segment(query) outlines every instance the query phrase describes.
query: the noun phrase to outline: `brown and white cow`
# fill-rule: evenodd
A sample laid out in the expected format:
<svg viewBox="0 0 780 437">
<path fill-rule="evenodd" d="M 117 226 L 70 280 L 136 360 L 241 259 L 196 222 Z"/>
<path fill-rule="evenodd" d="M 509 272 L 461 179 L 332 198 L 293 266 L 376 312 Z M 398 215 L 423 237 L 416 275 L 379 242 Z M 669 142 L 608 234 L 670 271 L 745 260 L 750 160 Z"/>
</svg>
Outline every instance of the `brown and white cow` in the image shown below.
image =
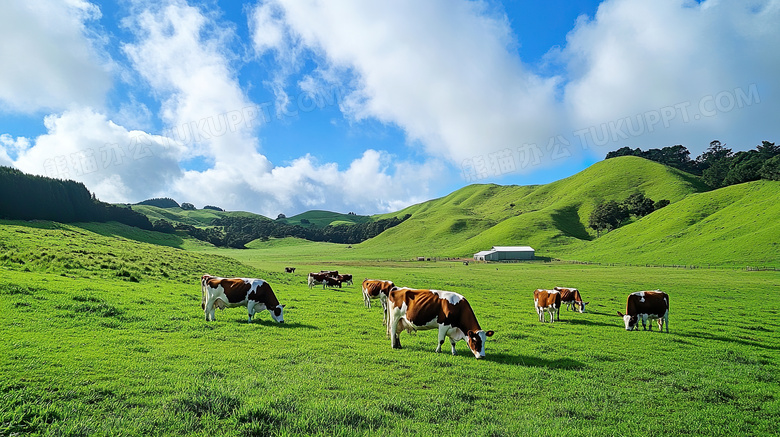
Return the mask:
<svg viewBox="0 0 780 437">
<path fill-rule="evenodd" d="M 534 291 L 534 303 L 536 311 L 539 317 L 540 323 L 545 321 L 544 313 L 546 312 L 550 314 L 550 323 L 554 322 L 557 315 L 559 318 L 559 312 L 561 304 L 561 292 L 555 290 L 538 289 Z"/>
<path fill-rule="evenodd" d="M 466 340 L 471 351 L 477 359 L 485 358 L 485 338 L 493 335 L 494 331 L 486 331 L 482 330 L 468 301 L 461 295 L 453 292 L 436 290 L 400 288 L 395 287 L 390 292 L 388 298 L 389 315 L 388 334 L 391 339 L 391 346 L 395 349 L 401 349 L 399 337 L 401 331 L 406 330 L 411 333 L 420 330 L 438 329 L 438 345 L 435 351 L 439 353 L 446 337 L 450 339 L 452 355 L 456 355 L 455 343 L 459 340 Z"/>
<path fill-rule="evenodd" d="M 351 285 L 353 285 L 353 275 L 349 274 L 342 274 L 337 276 L 337 277 L 341 283 L 347 283 Z"/>
<path fill-rule="evenodd" d="M 584 308 L 590 302 L 583 302 L 580 292 L 577 288 L 563 287 L 557 287 L 557 286 L 553 289 L 561 293 L 561 303 L 567 305 L 567 310 L 576 311 L 579 306 L 578 312 L 584 313 Z"/>
<path fill-rule="evenodd" d="M 315 285 L 322 284 L 325 278 L 332 277 L 338 277 L 338 271 L 321 271 L 317 273 L 312 272 L 308 274 L 307 280 L 309 288 L 311 288 Z"/>
<path fill-rule="evenodd" d="M 342 282 L 339 277 L 334 277 L 328 276 L 323 279 L 322 284 L 324 290 L 327 286 L 333 288 L 337 286 L 340 288 L 342 287 Z"/>
<path fill-rule="evenodd" d="M 643 330 L 646 330 L 646 323 L 649 318 L 650 322 L 650 331 L 652 331 L 652 321 L 655 320 L 658 325 L 659 331 L 663 331 L 664 323 L 666 326 L 666 332 L 668 333 L 669 298 L 667 294 L 659 290 L 652 291 L 643 291 L 632 293 L 628 296 L 626 307 L 626 315 L 618 311 L 617 314 L 623 318 L 626 330 L 631 331 L 638 328 L 638 320 L 642 321 Z"/>
<path fill-rule="evenodd" d="M 246 306 L 248 313 L 248 322 L 251 323 L 253 315 L 259 311 L 268 310 L 275 321 L 284 324 L 283 311 L 284 305 L 280 304 L 271 287 L 267 282 L 261 279 L 237 278 L 224 278 L 207 275 L 203 275 L 201 280 L 202 286 L 202 307 L 204 311 L 206 321 L 215 321 L 215 307 L 221 309 L 242 306 Z"/>
<path fill-rule="evenodd" d="M 379 299 L 383 309 L 383 324 L 387 325 L 388 317 L 387 298 L 391 289 L 395 287 L 394 283 L 392 281 L 382 280 L 376 280 L 365 278 L 362 284 L 362 289 L 364 300 L 364 304 L 367 308 L 371 308 L 371 299 Z"/>
</svg>

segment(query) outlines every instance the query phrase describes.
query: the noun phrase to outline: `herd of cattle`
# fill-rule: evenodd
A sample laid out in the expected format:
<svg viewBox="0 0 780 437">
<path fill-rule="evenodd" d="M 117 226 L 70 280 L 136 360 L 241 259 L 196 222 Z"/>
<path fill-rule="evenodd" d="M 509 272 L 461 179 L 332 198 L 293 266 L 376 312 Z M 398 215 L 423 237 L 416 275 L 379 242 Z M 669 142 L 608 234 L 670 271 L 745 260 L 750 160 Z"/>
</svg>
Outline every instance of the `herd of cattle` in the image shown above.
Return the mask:
<svg viewBox="0 0 780 437">
<path fill-rule="evenodd" d="M 383 321 L 393 349 L 401 349 L 399 334 L 405 330 L 410 333 L 421 330 L 438 329 L 438 345 L 435 352 L 439 352 L 448 337 L 451 344 L 451 354 L 456 355 L 455 345 L 458 340 L 466 340 L 471 351 L 477 359 L 484 358 L 486 338 L 495 334 L 492 330 L 486 331 L 481 328 L 467 299 L 458 293 L 438 290 L 397 287 L 392 281 L 365 279 L 361 285 L 365 306 L 370 309 L 372 300 L 379 299 L 383 309 Z M 215 310 L 246 305 L 250 323 L 254 314 L 259 311 L 268 310 L 275 321 L 284 323 L 283 308 L 268 283 L 262 279 L 224 278 L 204 274 L 201 279 L 202 291 L 202 305 L 206 321 L 215 321 Z M 637 328 L 640 320 L 645 331 L 647 321 L 656 322 L 661 332 L 665 324 L 668 333 L 669 298 L 666 293 L 656 290 L 631 293 L 628 297 L 625 314 L 617 312 L 623 318 L 626 330 L 631 331 Z M 540 289 L 534 290 L 534 303 L 540 322 L 545 322 L 545 313 L 549 314 L 551 323 L 560 319 L 561 304 L 566 304 L 568 310 L 583 312 L 588 302 L 584 302 L 578 289 L 566 287 L 556 287 L 552 290 Z M 341 275 L 336 271 L 322 271 L 308 274 L 308 285 L 339 286 L 344 283 L 352 284 L 352 275 Z"/>
</svg>

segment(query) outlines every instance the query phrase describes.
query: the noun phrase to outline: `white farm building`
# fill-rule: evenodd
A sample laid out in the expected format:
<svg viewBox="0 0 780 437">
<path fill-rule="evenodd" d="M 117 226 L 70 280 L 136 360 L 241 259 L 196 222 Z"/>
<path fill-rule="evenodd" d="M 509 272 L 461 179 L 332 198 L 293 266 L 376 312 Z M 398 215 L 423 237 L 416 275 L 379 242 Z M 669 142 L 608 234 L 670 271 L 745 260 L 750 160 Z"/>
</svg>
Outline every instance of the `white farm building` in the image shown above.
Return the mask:
<svg viewBox="0 0 780 437">
<path fill-rule="evenodd" d="M 492 250 L 481 251 L 474 254 L 474 259 L 477 261 L 493 261 L 516 260 L 533 260 L 535 251 L 534 249 L 528 246 L 493 246 Z"/>
</svg>

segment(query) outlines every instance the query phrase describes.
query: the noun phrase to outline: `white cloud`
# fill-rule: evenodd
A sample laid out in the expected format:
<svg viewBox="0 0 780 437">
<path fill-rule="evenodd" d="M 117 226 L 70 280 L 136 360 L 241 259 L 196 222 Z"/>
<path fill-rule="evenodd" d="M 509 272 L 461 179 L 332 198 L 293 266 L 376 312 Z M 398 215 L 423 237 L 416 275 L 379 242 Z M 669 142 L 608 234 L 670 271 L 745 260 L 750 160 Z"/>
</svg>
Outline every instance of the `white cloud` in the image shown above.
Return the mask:
<svg viewBox="0 0 780 437">
<path fill-rule="evenodd" d="M 180 175 L 178 161 L 182 156 L 182 151 L 165 138 L 138 131 L 130 131 L 114 123 L 104 115 L 89 108 L 79 108 L 45 118 L 47 133 L 36 138 L 32 145 L 25 139 L 16 139 L 28 143 L 19 153 L 13 164 L 22 171 L 51 177 L 72 179 L 82 182 L 103 200 L 114 202 L 130 202 L 160 195 L 169 184 Z"/>
<path fill-rule="evenodd" d="M 253 123 L 230 123 L 231 117 L 247 117 L 247 107 L 263 112 L 244 94 L 230 61 L 235 58 L 225 43 L 235 36 L 202 10 L 182 2 L 173 2 L 161 8 L 145 10 L 125 26 L 135 34 L 137 41 L 123 46 L 134 67 L 162 101 L 161 117 L 167 125 L 166 132 L 174 134 L 186 150 L 185 157 L 204 156 L 213 161 L 213 166 L 203 171 L 185 171 L 172 185 L 170 196 L 199 205 L 210 204 L 229 209 L 248 210 L 274 216 L 280 212 L 295 213 L 312 208 L 360 210 L 369 213 L 395 205 L 421 200 L 435 174 L 420 167 L 415 181 L 403 178 L 411 164 L 399 163 L 391 165 L 387 153 L 368 151 L 341 172 L 335 163 L 318 163 L 308 154 L 286 166 L 274 166 L 259 150 L 260 146 Z M 274 49 L 282 42 L 272 29 L 278 25 L 273 10 L 258 8 L 253 15 L 257 20 L 254 39 L 258 52 Z M 261 28 L 273 33 L 259 42 L 257 34 Z M 283 48 L 285 60 L 294 58 L 293 49 Z M 282 73 L 273 83 L 280 84 L 286 79 Z M 193 132 L 199 134 L 196 142 L 192 137 Z"/>
<path fill-rule="evenodd" d="M 77 105 L 101 106 L 108 91 L 112 85 L 111 73 L 112 63 L 102 51 L 100 37 L 87 28 L 87 22 L 100 18 L 100 9 L 87 1 L 73 0 L 65 2 L 53 0 L 4 1 L 0 18 L 0 50 L 0 108 L 10 111 L 33 112 L 43 109 L 63 109 Z"/>
<path fill-rule="evenodd" d="M 649 124 L 636 122 L 633 126 L 638 134 L 617 142 L 610 142 L 605 150 L 624 145 L 661 147 L 673 144 L 684 144 L 696 155 L 713 139 L 743 142 L 739 147 L 750 148 L 778 133 L 771 120 L 780 108 L 777 99 L 768 97 L 780 90 L 780 26 L 780 1 L 720 1 L 662 0 L 651 2 L 636 0 L 607 0 L 601 4 L 594 18 L 581 17 L 567 38 L 567 45 L 557 56 L 567 66 L 569 82 L 565 86 L 564 97 L 574 128 L 594 126 L 630 117 L 641 121 L 646 112 L 677 106 L 667 127 L 661 121 L 650 133 Z M 749 94 L 753 85 L 761 103 L 731 108 L 727 100 L 741 92 Z M 718 112 L 712 99 L 719 95 L 723 100 Z"/>
<path fill-rule="evenodd" d="M 379 3 L 355 1 L 330 2 L 322 1 L 302 2 L 279 0 L 274 3 L 284 10 L 284 19 L 293 35 L 323 58 L 322 71 L 348 70 L 355 74 L 350 84 L 351 92 L 344 98 L 342 110 L 355 120 L 373 118 L 402 127 L 411 142 L 421 142 L 429 154 L 457 162 L 475 155 L 520 146 L 521 142 L 546 140 L 555 129 L 556 120 L 554 104 L 555 78 L 545 79 L 531 73 L 512 52 L 514 46 L 510 28 L 504 16 L 493 14 L 484 2 L 438 0 L 421 3 L 412 0 Z"/>
<path fill-rule="evenodd" d="M 621 146 L 658 147 L 683 143 L 697 155 L 716 137 L 744 149 L 777 136 L 776 115 L 780 110 L 780 75 L 780 0 L 725 1 L 661 0 L 605 0 L 594 18 L 580 17 L 564 48 L 553 48 L 547 58 L 559 71 L 554 77 L 537 74 L 520 60 L 507 19 L 483 1 L 400 1 L 377 4 L 355 0 L 321 1 L 266 0 L 255 9 L 249 24 L 268 33 L 255 32 L 255 48 L 260 53 L 308 48 L 319 66 L 297 83 L 304 90 L 325 82 L 340 83 L 348 90 L 342 101 L 342 111 L 352 120 L 376 119 L 403 128 L 412 146 L 422 145 L 427 154 L 459 164 L 465 159 L 537 142 L 543 154 L 542 164 L 555 165 L 554 150 L 544 148 L 552 136 L 563 136 L 574 146 L 584 127 L 593 154 L 600 155 Z M 608 138 L 594 148 L 592 133 Z M 567 151 L 577 155 L 575 146 Z"/>
</svg>

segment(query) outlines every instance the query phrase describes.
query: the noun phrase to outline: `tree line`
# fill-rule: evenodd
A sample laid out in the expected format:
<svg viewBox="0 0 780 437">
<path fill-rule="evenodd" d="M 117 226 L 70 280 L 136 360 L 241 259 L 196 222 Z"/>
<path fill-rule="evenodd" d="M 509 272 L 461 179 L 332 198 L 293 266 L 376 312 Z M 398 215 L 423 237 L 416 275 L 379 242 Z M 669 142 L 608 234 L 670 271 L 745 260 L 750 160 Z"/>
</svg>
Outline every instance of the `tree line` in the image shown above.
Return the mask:
<svg viewBox="0 0 780 437">
<path fill-rule="evenodd" d="M 600 236 L 601 231 L 609 231 L 618 228 L 628 219 L 632 216 L 639 218 L 647 215 L 654 211 L 664 207 L 670 204 L 670 200 L 664 199 L 655 202 L 641 193 L 633 193 L 621 202 L 613 200 L 602 202 L 596 205 L 589 218 L 589 227 L 597 231 L 597 236 Z"/>
<path fill-rule="evenodd" d="M 719 141 L 715 140 L 711 142 L 708 148 L 700 155 L 692 160 L 690 156 L 690 151 L 682 145 L 678 145 L 644 151 L 638 148 L 634 149 L 626 147 L 608 153 L 606 159 L 622 156 L 637 156 L 676 168 L 695 175 L 701 176 L 704 183 L 713 189 L 762 179 L 771 180 L 780 180 L 780 147 L 768 141 L 764 141 L 753 150 L 734 152 Z"/>
<path fill-rule="evenodd" d="M 50 220 L 64 223 L 79 222 L 100 222 L 115 221 L 146 230 L 153 230 L 154 226 L 146 216 L 132 210 L 128 207 L 109 204 L 99 200 L 81 183 L 73 181 L 26 174 L 14 168 L 0 166 L 0 218 L 16 220 Z"/>
<path fill-rule="evenodd" d="M 295 237 L 313 241 L 319 241 L 346 244 L 356 244 L 376 236 L 388 229 L 398 225 L 412 216 L 407 214 L 401 218 L 395 217 L 365 223 L 331 225 L 319 228 L 310 228 L 254 217 L 227 217 L 216 219 L 211 223 L 215 228 L 203 229 L 195 228 L 188 225 L 177 225 L 177 229 L 184 229 L 192 236 L 219 246 L 224 246 L 238 248 L 245 248 L 245 244 L 256 239 Z"/>
</svg>

